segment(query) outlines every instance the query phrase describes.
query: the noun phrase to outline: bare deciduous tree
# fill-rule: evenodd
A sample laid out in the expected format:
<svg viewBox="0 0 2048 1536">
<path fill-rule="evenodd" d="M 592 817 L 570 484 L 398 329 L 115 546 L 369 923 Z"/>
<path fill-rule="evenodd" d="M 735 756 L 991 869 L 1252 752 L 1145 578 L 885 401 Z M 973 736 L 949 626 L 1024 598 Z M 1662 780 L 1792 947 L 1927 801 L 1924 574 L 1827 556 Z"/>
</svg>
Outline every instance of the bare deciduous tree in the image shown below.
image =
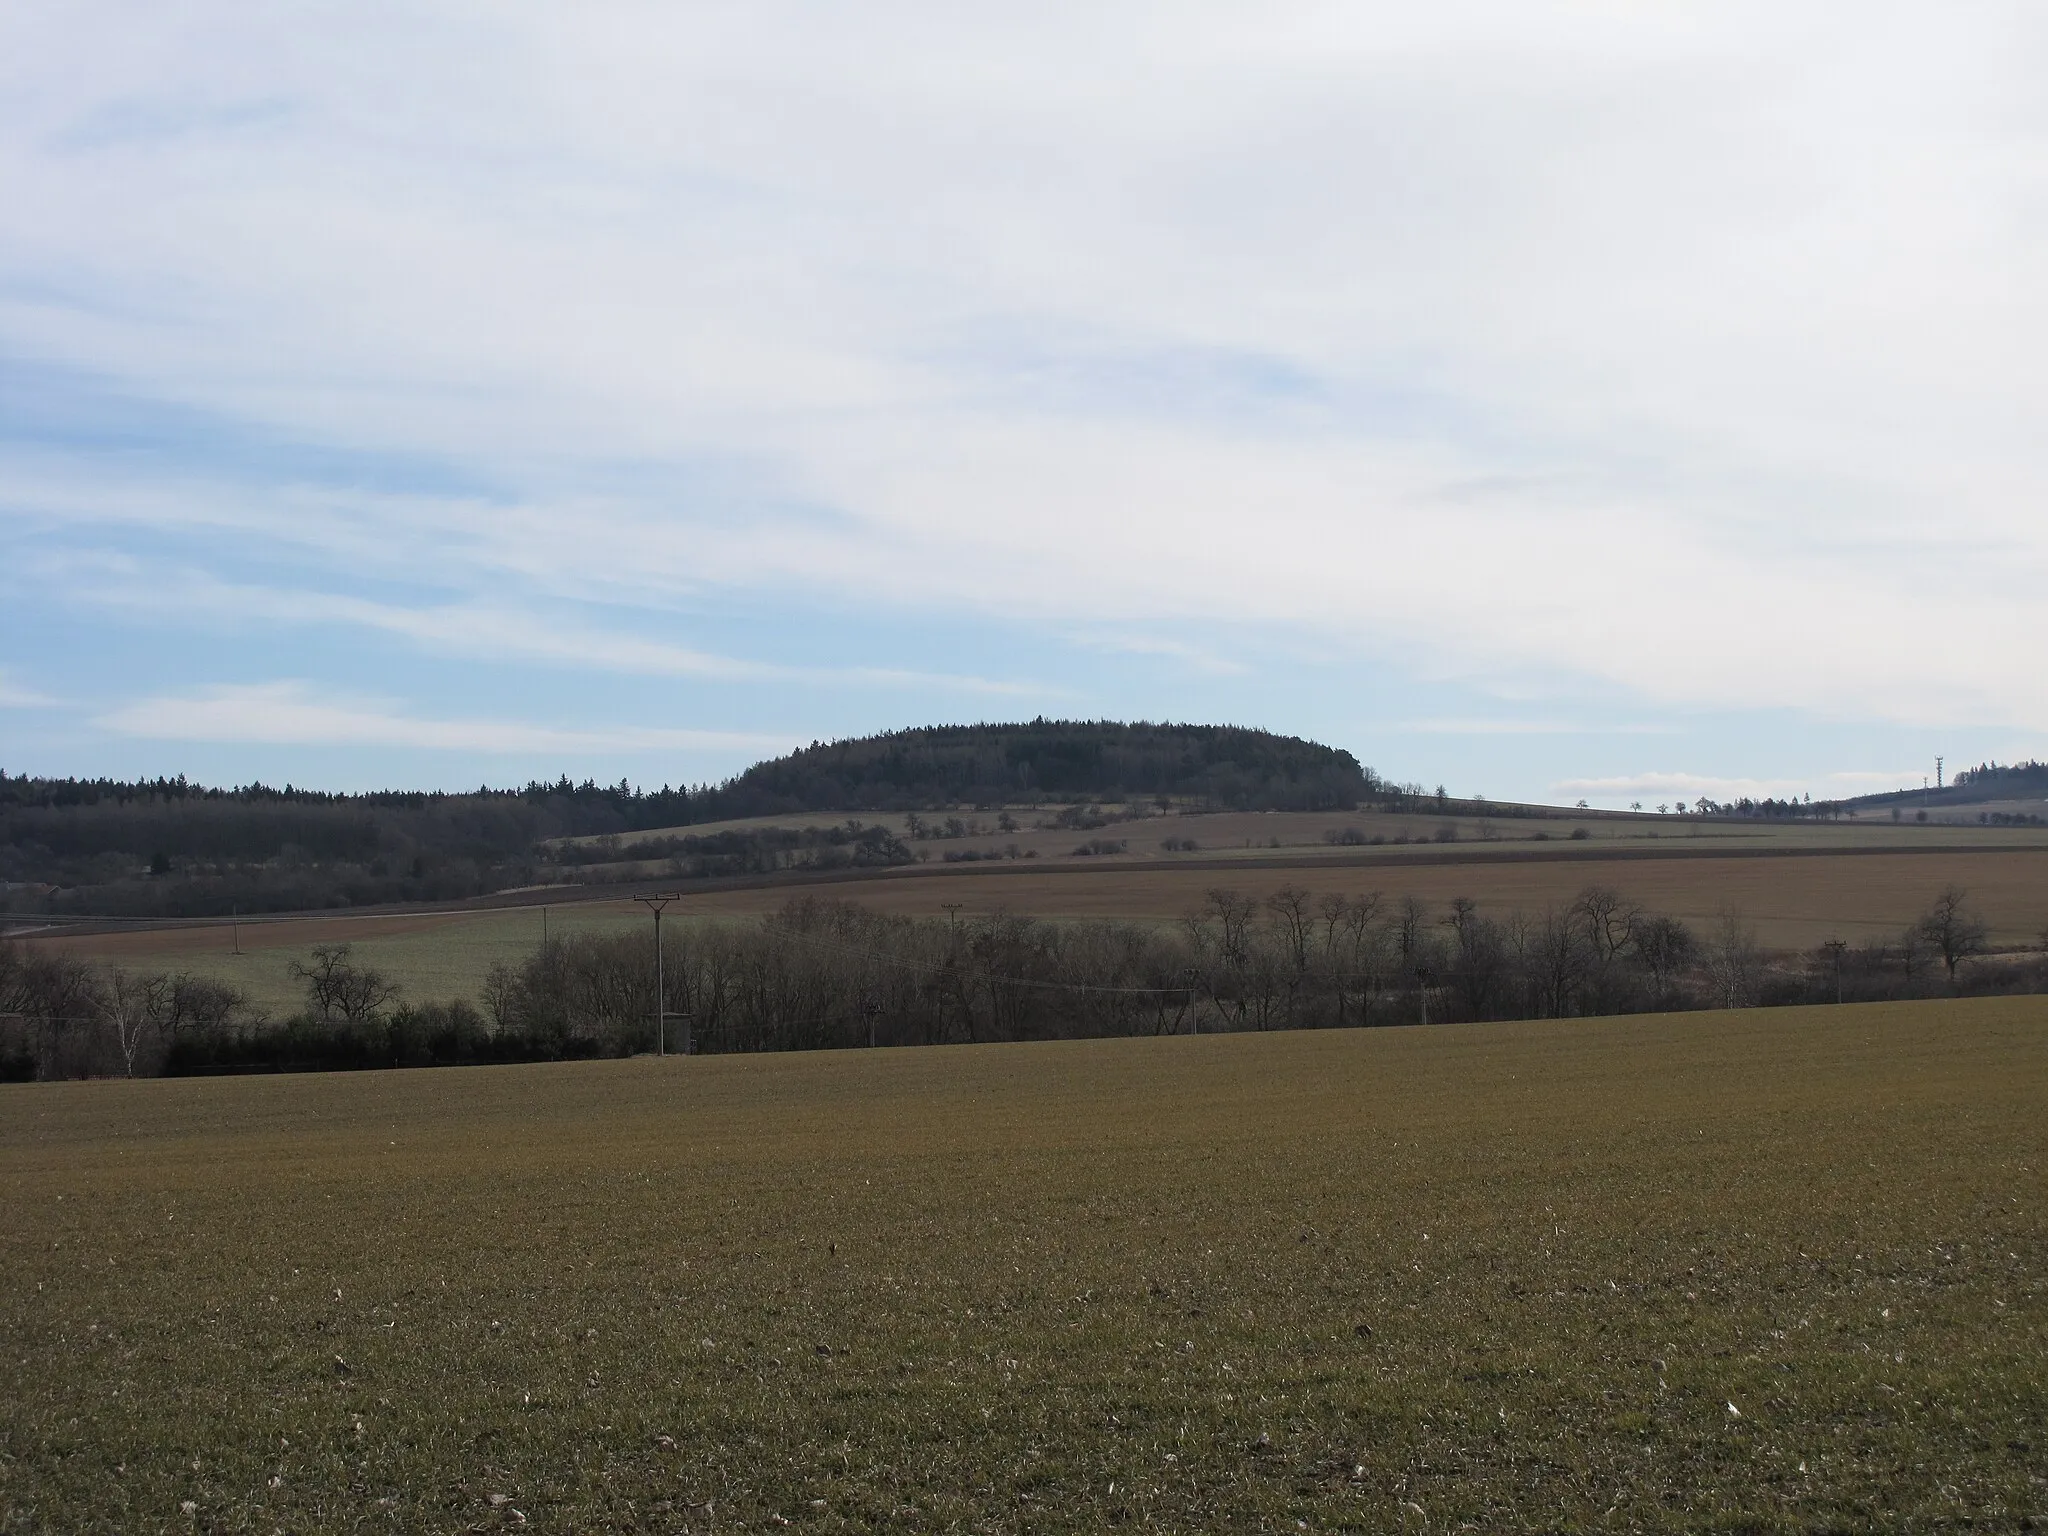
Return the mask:
<svg viewBox="0 0 2048 1536">
<path fill-rule="evenodd" d="M 1962 961 L 1983 952 L 1989 935 L 1985 923 L 1967 904 L 1967 891 L 1951 884 L 1942 891 L 1917 925 L 1920 936 L 1940 955 L 1952 984 Z"/>
<path fill-rule="evenodd" d="M 1297 973 L 1306 972 L 1309 962 L 1309 951 L 1313 929 L 1310 892 L 1286 885 L 1267 899 L 1266 906 L 1273 915 L 1288 957 Z"/>
<path fill-rule="evenodd" d="M 289 972 L 306 985 L 308 1000 L 322 1018 L 356 1024 L 373 1019 L 400 994 L 401 987 L 378 970 L 354 963 L 351 944 L 314 945 L 309 962 L 292 961 Z"/>
<path fill-rule="evenodd" d="M 1249 959 L 1249 937 L 1257 909 L 1256 901 L 1233 890 L 1215 888 L 1206 892 L 1203 918 L 1213 918 L 1217 925 L 1217 949 L 1225 965 L 1240 967 Z"/>
<path fill-rule="evenodd" d="M 1595 963 L 1603 970 L 1609 967 L 1635 943 L 1637 927 L 1642 920 L 1642 911 L 1611 887 L 1597 884 L 1585 887 L 1574 900 L 1570 911 L 1583 925 Z"/>
<path fill-rule="evenodd" d="M 107 1016 L 114 1029 L 126 1074 L 133 1078 L 138 1052 L 145 1038 L 154 1033 L 151 1017 L 155 1000 L 152 995 L 168 989 L 168 978 L 160 974 L 147 976 L 114 970 L 107 988 Z"/>
<path fill-rule="evenodd" d="M 1754 931 L 1734 908 L 1723 908 L 1705 956 L 1710 979 L 1724 1007 L 1732 1008 L 1751 1006 L 1755 1001 L 1763 970 L 1764 954 Z"/>
<path fill-rule="evenodd" d="M 1638 925 L 1636 936 L 1636 953 L 1648 971 L 1660 998 L 1668 991 L 1674 979 L 1694 958 L 1695 944 L 1691 931 L 1678 919 L 1660 915 L 1643 919 Z"/>
</svg>

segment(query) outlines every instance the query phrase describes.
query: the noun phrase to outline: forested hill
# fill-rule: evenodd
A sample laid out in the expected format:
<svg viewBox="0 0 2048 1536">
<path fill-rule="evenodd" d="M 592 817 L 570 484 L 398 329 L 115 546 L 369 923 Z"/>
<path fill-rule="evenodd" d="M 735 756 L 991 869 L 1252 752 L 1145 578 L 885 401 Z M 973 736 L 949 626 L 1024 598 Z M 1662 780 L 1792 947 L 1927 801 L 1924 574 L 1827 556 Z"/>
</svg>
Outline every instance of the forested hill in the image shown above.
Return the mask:
<svg viewBox="0 0 2048 1536">
<path fill-rule="evenodd" d="M 1236 809 L 1324 809 L 1355 804 L 1378 791 L 1380 781 L 1348 752 L 1293 737 L 1229 726 L 1039 720 L 1021 724 L 927 727 L 813 746 L 747 770 L 717 792 L 739 814 L 772 814 L 800 810 L 909 810 L 945 805 L 1175 797 Z"/>
<path fill-rule="evenodd" d="M 1859 796 L 1841 803 L 1851 811 L 1882 811 L 1888 808 L 1951 810 L 1994 801 L 2048 798 L 2048 763 L 2031 760 L 2010 764 L 1988 762 L 1956 771 L 1952 779 L 1942 788 L 1908 788 Z"/>
<path fill-rule="evenodd" d="M 1322 808 L 1357 803 L 1380 786 L 1348 753 L 1270 733 L 1226 727 L 1035 721 L 1025 725 L 931 728 L 813 747 L 755 767 L 721 785 L 690 788 L 535 782 L 521 789 L 341 795 L 256 784 L 229 790 L 196 786 L 181 778 L 131 782 L 0 775 L 0 912 L 202 915 L 457 899 L 558 878 L 549 843 L 563 837 L 615 835 L 803 811 L 868 812 L 976 804 L 1135 799 L 1164 795 L 1231 808 Z M 670 850 L 675 878 L 908 859 L 892 835 L 874 827 L 787 835 L 728 831 Z"/>
</svg>

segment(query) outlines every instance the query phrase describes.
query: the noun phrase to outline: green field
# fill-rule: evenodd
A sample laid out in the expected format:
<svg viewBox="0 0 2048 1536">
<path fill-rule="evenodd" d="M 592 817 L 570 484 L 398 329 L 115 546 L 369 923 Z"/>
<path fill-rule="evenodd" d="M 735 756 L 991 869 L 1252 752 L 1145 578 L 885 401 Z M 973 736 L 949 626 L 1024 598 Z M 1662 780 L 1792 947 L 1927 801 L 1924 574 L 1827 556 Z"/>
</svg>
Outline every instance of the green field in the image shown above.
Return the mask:
<svg viewBox="0 0 2048 1536">
<path fill-rule="evenodd" d="M 0 1089 L 0 1530 L 11 1532 L 611 1530 L 1743 1530 L 2018 1529 L 2048 1518 L 2048 1003 L 2027 999 L 1368 1032 L 1326 1032 L 318 1076 L 19 1085 Z"/>
<path fill-rule="evenodd" d="M 292 974 L 292 963 L 308 961 L 314 944 L 349 943 L 358 962 L 381 971 L 400 984 L 404 1001 L 425 1002 L 458 997 L 477 1001 L 486 972 L 499 962 L 516 968 L 539 948 L 543 931 L 542 910 L 537 906 L 445 915 L 361 916 L 326 914 L 243 922 L 239 928 L 240 953 L 236 953 L 234 930 L 218 923 L 44 940 L 55 949 L 139 971 L 179 971 L 230 981 L 258 1009 L 274 1018 L 287 1017 L 306 1006 L 304 983 Z M 544 922 L 552 938 L 625 927 L 652 933 L 648 911 L 629 902 L 552 905 Z"/>
</svg>

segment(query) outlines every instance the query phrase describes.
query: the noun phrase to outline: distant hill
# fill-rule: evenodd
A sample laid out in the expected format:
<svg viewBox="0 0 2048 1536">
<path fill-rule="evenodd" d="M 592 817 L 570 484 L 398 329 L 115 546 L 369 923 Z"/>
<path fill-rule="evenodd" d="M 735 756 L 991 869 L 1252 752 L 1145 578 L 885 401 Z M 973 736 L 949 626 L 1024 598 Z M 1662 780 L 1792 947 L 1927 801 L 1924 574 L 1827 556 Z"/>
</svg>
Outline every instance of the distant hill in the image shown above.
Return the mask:
<svg viewBox="0 0 2048 1536">
<path fill-rule="evenodd" d="M 713 792 L 727 815 L 747 816 L 804 811 L 913 810 L 952 805 L 1170 797 L 1224 808 L 1315 810 L 1348 807 L 1380 791 L 1380 779 L 1347 752 L 1301 739 L 1238 726 L 1038 720 L 1024 723 L 919 728 L 831 743 L 820 743 L 754 767 Z"/>
<path fill-rule="evenodd" d="M 1956 772 L 1948 791 L 1968 796 L 1966 803 L 1996 799 L 2048 796 L 2048 763 L 2030 760 L 2021 763 L 2005 765 L 1988 763 Z"/>
<path fill-rule="evenodd" d="M 1861 796 L 1840 803 L 1845 809 L 1858 812 L 1898 809 L 1951 810 L 1998 801 L 2048 799 L 2048 763 L 2030 760 L 2015 764 L 1986 763 L 1957 771 L 1950 782 L 1939 789 L 1915 787 Z"/>
<path fill-rule="evenodd" d="M 798 812 L 908 811 L 962 804 L 1115 801 L 1163 796 L 1231 809 L 1325 809 L 1350 806 L 1383 788 L 1349 753 L 1302 740 L 1236 727 L 1041 721 L 1017 724 L 926 728 L 812 746 L 713 786 L 649 788 L 568 781 L 451 794 L 396 791 L 349 795 L 264 786 L 213 789 L 178 778 L 136 782 L 0 776 L 0 911 L 164 916 L 211 915 L 461 899 L 560 876 L 545 846 L 557 838 L 615 835 Z M 747 828 L 678 850 L 675 877 L 907 860 L 909 855 L 876 829 L 813 830 L 793 839 Z"/>
</svg>

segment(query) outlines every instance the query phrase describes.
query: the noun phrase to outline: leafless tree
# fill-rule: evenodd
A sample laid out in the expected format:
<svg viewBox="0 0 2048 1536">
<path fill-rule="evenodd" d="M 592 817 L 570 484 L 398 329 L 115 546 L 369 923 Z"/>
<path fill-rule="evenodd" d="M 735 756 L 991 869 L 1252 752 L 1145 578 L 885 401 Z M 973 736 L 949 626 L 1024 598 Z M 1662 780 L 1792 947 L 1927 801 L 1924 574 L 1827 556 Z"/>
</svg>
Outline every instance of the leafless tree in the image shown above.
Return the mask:
<svg viewBox="0 0 2048 1536">
<path fill-rule="evenodd" d="M 1309 962 L 1309 951 L 1314 925 L 1309 892 L 1292 886 L 1284 886 L 1267 899 L 1266 906 L 1274 917 L 1284 949 L 1296 972 L 1306 972 Z"/>
<path fill-rule="evenodd" d="M 1967 891 L 1951 884 L 1944 889 L 1917 924 L 1920 934 L 1942 959 L 1952 985 L 1962 961 L 1983 953 L 1989 932 L 1984 922 L 1967 904 Z"/>
<path fill-rule="evenodd" d="M 1225 965 L 1241 967 L 1249 957 L 1251 927 L 1258 907 L 1254 900 L 1230 889 L 1214 888 L 1206 892 L 1204 917 L 1213 918 L 1217 926 L 1217 948 Z"/>
<path fill-rule="evenodd" d="M 101 1026 L 107 1011 L 107 982 L 97 968 L 85 961 L 0 940 L 0 1023 L 6 1024 L 40 1077 L 88 1076 L 108 1066 Z"/>
<path fill-rule="evenodd" d="M 1326 896 L 1318 906 L 1324 924 L 1322 963 L 1337 1005 L 1337 1023 L 1340 1028 L 1349 1023 L 1349 1003 L 1354 994 L 1358 1001 L 1358 1023 L 1370 1023 L 1374 998 L 1385 982 L 1386 964 L 1381 920 L 1383 901 L 1378 892 L 1354 898 L 1337 895 Z"/>
<path fill-rule="evenodd" d="M 1554 1017 L 1568 1017 L 1577 1010 L 1579 996 L 1592 962 L 1582 925 L 1571 911 L 1548 909 L 1527 926 L 1523 942 L 1532 963 L 1532 979 L 1536 990 L 1539 1014 Z"/>
<path fill-rule="evenodd" d="M 1908 926 L 1899 936 L 1897 943 L 1902 974 L 1908 985 L 1926 968 L 1928 957 L 1928 946 L 1924 935 L 1917 922 Z"/>
<path fill-rule="evenodd" d="M 1602 970 L 1609 968 L 1634 944 L 1642 915 L 1640 908 L 1629 902 L 1614 888 L 1598 884 L 1585 887 L 1574 900 L 1570 911 L 1583 925 L 1595 965 Z"/>
<path fill-rule="evenodd" d="M 1746 924 L 1737 909 L 1723 908 L 1706 952 L 1707 968 L 1716 992 L 1725 1007 L 1731 1008 L 1752 1006 L 1755 1002 L 1763 968 L 1763 952 L 1752 927 Z"/>
<path fill-rule="evenodd" d="M 1411 968 L 1417 963 L 1424 946 L 1423 935 L 1429 912 L 1428 905 L 1413 895 L 1403 897 L 1394 915 L 1395 933 L 1401 960 L 1405 968 Z"/>
<path fill-rule="evenodd" d="M 488 970 L 480 989 L 485 1011 L 495 1030 L 502 1033 L 517 1028 L 520 1022 L 520 1002 L 523 990 L 517 975 L 504 961 L 496 961 Z"/>
<path fill-rule="evenodd" d="M 1676 976 L 1693 958 L 1695 947 L 1692 932 L 1679 919 L 1658 915 L 1639 921 L 1636 933 L 1636 952 L 1644 967 L 1648 970 L 1660 998 L 1667 992 Z"/>
<path fill-rule="evenodd" d="M 167 1047 L 185 1034 L 213 1034 L 228 1028 L 235 1014 L 248 1002 L 244 994 L 232 985 L 215 978 L 178 973 L 163 980 L 150 994 L 150 1019 L 154 1028 Z"/>
<path fill-rule="evenodd" d="M 356 1024 L 373 1019 L 400 994 L 401 987 L 378 970 L 353 962 L 351 945 L 344 943 L 313 946 L 309 962 L 292 961 L 289 972 L 305 984 L 309 1001 L 322 1018 Z"/>
<path fill-rule="evenodd" d="M 155 1035 L 152 1017 L 158 999 L 151 995 L 168 990 L 169 978 L 162 975 L 141 975 L 117 969 L 112 972 L 106 991 L 106 1014 L 114 1029 L 126 1074 L 133 1078 L 138 1053 L 145 1039 Z"/>
</svg>

